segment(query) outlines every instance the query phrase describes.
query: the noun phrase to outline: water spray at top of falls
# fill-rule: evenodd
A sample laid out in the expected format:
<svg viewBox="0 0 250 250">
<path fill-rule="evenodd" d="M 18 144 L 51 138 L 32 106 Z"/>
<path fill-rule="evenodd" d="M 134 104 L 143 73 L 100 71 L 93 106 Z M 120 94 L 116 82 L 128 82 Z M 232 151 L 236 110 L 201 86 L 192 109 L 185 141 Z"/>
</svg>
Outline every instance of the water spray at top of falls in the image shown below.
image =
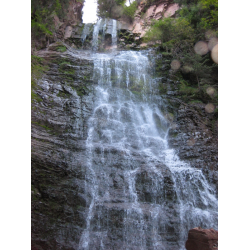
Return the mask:
<svg viewBox="0 0 250 250">
<path fill-rule="evenodd" d="M 115 20 L 113 20 L 112 35 L 111 33 L 112 37 L 112 47 L 116 48 L 117 44 L 117 21 Z"/>
<path fill-rule="evenodd" d="M 98 44 L 99 30 L 100 25 L 102 20 L 100 18 L 94 26 L 93 35 L 92 46 L 92 48 L 95 52 L 98 48 Z"/>
<path fill-rule="evenodd" d="M 82 43 L 84 43 L 85 39 L 86 39 L 90 32 L 90 29 L 92 25 L 91 23 L 86 23 L 84 27 L 83 32 L 81 36 Z"/>
<path fill-rule="evenodd" d="M 90 23 L 85 24 L 81 37 L 82 39 L 82 43 L 84 43 L 86 39 L 90 34 L 93 26 L 92 41 L 92 50 L 96 52 L 100 47 L 107 46 L 106 48 L 114 50 L 117 46 L 117 30 L 119 26 L 117 20 L 109 19 L 99 19 L 94 25 Z M 99 38 L 101 34 L 102 38 Z M 109 37 L 111 36 L 111 40 L 109 40 L 110 38 Z M 105 36 L 108 35 L 107 37 Z"/>
</svg>

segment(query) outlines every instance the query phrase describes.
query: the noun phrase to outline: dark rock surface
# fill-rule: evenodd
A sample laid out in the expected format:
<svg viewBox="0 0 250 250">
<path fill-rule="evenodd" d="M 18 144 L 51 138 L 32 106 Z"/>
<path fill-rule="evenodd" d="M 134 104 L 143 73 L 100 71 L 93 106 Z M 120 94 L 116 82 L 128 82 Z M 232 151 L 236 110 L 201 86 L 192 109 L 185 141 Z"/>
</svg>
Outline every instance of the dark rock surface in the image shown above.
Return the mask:
<svg viewBox="0 0 250 250">
<path fill-rule="evenodd" d="M 217 231 L 213 229 L 203 229 L 200 227 L 192 229 L 191 229 L 188 234 L 188 239 L 185 246 L 187 250 L 218 250 L 218 231 Z"/>
<path fill-rule="evenodd" d="M 182 84 L 174 78 L 170 67 L 170 63 L 173 58 L 169 57 L 168 58 L 156 57 L 156 74 L 161 78 L 160 92 L 163 100 L 162 109 L 167 115 L 167 117 L 171 124 L 169 128 L 169 134 L 168 138 L 169 146 L 176 149 L 180 158 L 185 161 L 190 163 L 193 168 L 201 169 L 209 181 L 215 188 L 218 192 L 218 108 L 216 107 L 215 111 L 211 113 L 206 112 L 205 107 L 212 99 L 207 95 L 198 92 L 194 97 L 180 90 Z"/>
<path fill-rule="evenodd" d="M 32 249 L 77 249 L 77 245 L 84 225 L 84 213 L 86 205 L 86 198 L 79 195 L 80 189 L 79 183 L 85 178 L 82 169 L 82 162 L 84 162 L 84 152 L 85 150 L 83 141 L 86 139 L 86 122 L 92 110 L 93 100 L 93 85 L 92 78 L 93 64 L 90 59 L 86 60 L 71 56 L 69 50 L 63 53 L 53 50 L 59 44 L 54 44 L 46 51 L 41 51 L 37 54 L 47 62 L 49 68 L 42 78 L 37 80 L 37 85 L 34 91 L 41 99 L 41 101 L 32 100 L 32 128 L 31 132 L 32 142 L 32 153 L 31 153 L 32 173 Z"/>
<path fill-rule="evenodd" d="M 90 175 L 87 162 L 89 156 L 86 147 L 88 121 L 93 112 L 95 97 L 93 73 L 93 63 L 90 52 L 76 51 L 72 55 L 70 48 L 63 52 L 58 52 L 58 47 L 67 45 L 60 43 L 53 43 L 46 49 L 36 54 L 43 58 L 47 64 L 48 69 L 41 79 L 37 79 L 35 93 L 40 97 L 41 101 L 34 100 L 32 104 L 32 226 L 32 250 L 51 249 L 77 249 L 83 230 L 86 226 L 86 220 L 91 202 L 91 193 L 87 186 L 91 184 Z M 135 189 L 142 211 L 144 223 L 149 224 L 152 208 L 165 207 L 160 211 L 161 215 L 154 224 L 144 230 L 147 249 L 154 249 L 151 236 L 156 227 L 161 237 L 161 241 L 171 249 L 179 250 L 177 243 L 180 224 L 177 197 L 172 176 L 168 168 L 159 162 L 148 159 L 146 155 L 139 154 L 135 139 L 131 138 L 132 155 L 128 158 L 125 152 L 105 144 L 93 144 L 92 161 L 92 168 L 95 169 L 96 179 L 100 181 L 98 185 L 98 195 L 104 199 L 96 205 L 91 222 L 91 229 L 89 249 L 101 249 L 101 244 L 105 244 L 106 249 L 126 249 L 123 238 L 129 239 L 126 243 L 137 242 L 137 236 L 132 229 L 137 227 L 138 215 L 128 211 L 131 205 L 131 196 L 128 192 L 128 183 L 125 179 L 127 167 L 132 170 L 137 169 L 133 176 Z M 212 183 L 217 186 L 217 130 L 210 124 L 215 114 L 207 114 L 204 110 L 204 104 L 187 104 L 175 96 L 176 85 L 170 82 L 170 87 L 167 95 L 163 96 L 159 105 L 170 123 L 161 125 L 165 129 L 169 128 L 169 146 L 177 149 L 180 158 L 190 162 L 193 167 L 202 169 Z M 162 172 L 161 182 L 155 184 L 156 175 L 151 169 L 152 165 Z M 96 116 L 104 117 L 103 123 L 97 124 L 97 132 L 105 128 L 105 114 L 96 112 Z M 121 112 L 124 122 L 128 122 L 130 114 L 125 110 Z M 96 133 L 94 139 L 106 141 L 102 133 Z M 105 242 L 99 240 L 106 231 Z M 124 237 L 124 225 L 129 229 Z M 112 99 L 119 90 L 114 88 Z M 105 190 L 109 190 L 109 197 L 105 197 Z M 138 244 L 134 249 L 140 249 Z"/>
</svg>

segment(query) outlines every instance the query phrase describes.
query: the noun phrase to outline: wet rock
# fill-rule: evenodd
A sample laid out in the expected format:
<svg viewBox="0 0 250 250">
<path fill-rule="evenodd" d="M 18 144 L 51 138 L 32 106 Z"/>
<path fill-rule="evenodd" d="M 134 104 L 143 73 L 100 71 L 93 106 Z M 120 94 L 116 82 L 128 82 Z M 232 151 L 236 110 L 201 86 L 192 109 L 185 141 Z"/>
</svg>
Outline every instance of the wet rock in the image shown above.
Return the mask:
<svg viewBox="0 0 250 250">
<path fill-rule="evenodd" d="M 85 150 L 82 142 L 86 137 L 85 125 L 93 106 L 91 87 L 93 81 L 89 78 L 93 73 L 93 64 L 91 60 L 87 59 L 72 57 L 68 51 L 62 53 L 56 51 L 58 47 L 62 46 L 62 43 L 51 44 L 50 50 L 46 51 L 41 51 L 37 54 L 43 58 L 48 65 L 48 69 L 41 79 L 37 80 L 33 91 L 44 98 L 40 101 L 32 100 L 32 124 L 31 137 L 32 151 L 31 155 L 32 193 L 32 200 L 31 204 L 32 210 L 32 249 L 77 249 L 82 230 L 85 225 L 86 208 L 89 204 L 89 194 L 82 187 L 85 177 L 81 162 L 84 162 L 85 157 L 84 154 Z M 71 72 L 74 72 L 74 78 L 71 78 Z"/>
<path fill-rule="evenodd" d="M 179 231 L 187 230 L 182 226 L 180 203 L 176 186 L 185 191 L 187 186 L 181 186 L 183 179 L 187 178 L 192 185 L 204 187 L 205 180 L 192 184 L 193 172 L 187 167 L 175 176 L 171 169 L 176 160 L 171 158 L 168 166 L 164 157 L 173 156 L 173 149 L 169 149 L 164 142 L 167 130 L 171 127 L 173 138 L 177 138 L 175 142 L 170 137 L 170 142 L 180 148 L 180 156 L 191 160 L 194 155 L 189 145 L 184 145 L 182 141 L 194 140 L 201 144 L 207 135 L 196 129 L 196 123 L 197 115 L 183 106 L 178 106 L 179 114 L 172 110 L 161 115 L 154 104 L 154 110 L 141 103 L 142 99 L 140 95 L 133 94 L 122 85 L 125 81 L 119 81 L 116 74 L 120 72 L 121 78 L 129 81 L 131 88 L 136 86 L 138 74 L 142 74 L 138 79 L 145 79 L 145 86 L 149 85 L 150 75 L 150 64 L 146 56 L 121 51 L 113 61 L 103 60 L 92 61 L 88 52 L 72 51 L 68 49 L 62 53 L 56 49 L 63 44 L 55 44 L 47 51 L 40 51 L 39 55 L 48 62 L 48 69 L 41 79 L 37 80 L 35 92 L 44 98 L 40 101 L 35 100 L 32 104 L 32 249 L 79 249 L 79 243 L 87 242 L 90 249 L 125 249 L 140 249 L 143 243 L 144 249 L 154 249 L 154 245 L 160 245 L 161 249 L 179 249 L 185 245 Z M 195 195 L 199 211 L 212 204 L 204 204 L 196 190 Z M 169 104 L 163 99 L 152 95 L 165 112 Z M 198 164 L 203 151 L 197 149 L 194 162 Z M 163 137 L 147 135 L 152 127 Z M 131 55 L 138 60 L 136 66 L 131 59 Z M 130 77 L 124 74 L 129 69 Z M 184 223 L 198 223 L 190 220 Z M 94 67 L 96 71 L 92 78 Z"/>
</svg>

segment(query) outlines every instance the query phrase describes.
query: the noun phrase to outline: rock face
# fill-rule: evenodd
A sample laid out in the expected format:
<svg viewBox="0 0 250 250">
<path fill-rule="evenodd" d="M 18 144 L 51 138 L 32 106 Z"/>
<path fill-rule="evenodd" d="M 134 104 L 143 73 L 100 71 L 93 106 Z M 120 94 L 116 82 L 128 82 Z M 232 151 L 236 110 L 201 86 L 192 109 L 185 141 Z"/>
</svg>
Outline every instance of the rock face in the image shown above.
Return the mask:
<svg viewBox="0 0 250 250">
<path fill-rule="evenodd" d="M 48 45 L 47 49 L 39 51 L 36 55 L 42 57 L 47 65 L 47 70 L 42 78 L 36 80 L 35 94 L 40 97 L 32 102 L 32 223 L 32 250 L 48 250 L 61 249 L 66 250 L 81 249 L 154 249 L 157 245 L 160 249 L 183 250 L 189 229 L 198 225 L 217 228 L 217 201 L 216 197 L 217 179 L 217 124 L 214 114 L 205 113 L 205 104 L 187 104 L 179 91 L 179 83 L 163 76 L 162 71 L 169 70 L 168 66 L 162 65 L 160 70 L 155 71 L 160 74 L 162 84 L 167 85 L 167 93 L 159 94 L 157 80 L 147 74 L 153 73 L 154 59 L 148 60 L 146 54 L 118 52 L 113 59 L 105 56 L 94 60 L 92 53 L 87 51 L 73 50 L 74 45 L 81 47 L 81 36 L 84 26 L 74 21 L 79 19 L 79 13 L 72 8 L 72 22 L 61 22 L 55 17 L 59 37 L 67 42 L 70 46 L 59 42 Z M 127 46 L 138 49 L 141 34 L 139 25 L 137 30 L 131 29 L 122 23 L 116 26 L 122 30 L 118 37 L 118 47 L 123 48 Z M 145 19 L 147 24 L 152 17 L 157 19 L 168 13 L 173 13 L 177 8 L 172 2 L 160 1 L 152 8 L 148 9 Z M 213 241 L 213 231 L 208 233 L 198 229 L 200 239 L 206 239 L 208 243 Z M 106 39 L 112 41 L 110 34 L 113 29 L 110 21 Z M 187 244 L 196 244 L 191 239 L 197 232 L 196 228 Z M 147 107 L 143 98 L 149 98 Z M 156 130 L 147 133 L 152 127 Z M 151 98 L 145 97 L 152 92 Z M 78 1 L 72 1 L 76 7 Z M 160 154 L 166 151 L 166 157 Z M 182 167 L 175 168 L 175 164 Z M 201 187 L 202 192 L 196 188 Z"/>
<path fill-rule="evenodd" d="M 37 79 L 35 93 L 41 98 L 32 103 L 32 250 L 51 249 L 102 249 L 130 249 L 135 248 L 153 249 L 155 245 L 160 245 L 162 249 L 178 250 L 184 247 L 188 229 L 198 225 L 216 226 L 217 201 L 202 172 L 180 161 L 172 147 L 168 145 L 165 138 L 170 127 L 174 127 L 175 117 L 165 112 L 169 106 L 168 99 L 160 98 L 157 88 L 157 81 L 152 79 L 153 63 L 148 59 L 148 55 L 138 52 L 120 52 L 112 58 L 107 55 L 101 55 L 93 60 L 93 54 L 86 51 L 73 50 L 69 47 L 64 53 L 63 43 L 56 43 L 49 46 L 47 50 L 40 51 L 37 55 L 43 58 L 47 64 L 47 70 L 41 79 Z M 182 140 L 175 144 L 177 149 L 183 145 Z M 181 166 L 181 171 L 173 166 Z M 196 187 L 201 187 L 201 193 Z M 190 180 L 187 184 L 185 178 Z"/>
<path fill-rule="evenodd" d="M 33 250 L 48 249 L 76 249 L 84 226 L 84 216 L 83 212 L 86 205 L 85 199 L 79 195 L 80 189 L 79 184 L 84 178 L 84 173 L 81 168 L 81 162 L 84 162 L 84 156 L 82 152 L 84 148 L 83 140 L 86 140 L 86 121 L 92 111 L 93 103 L 93 95 L 92 91 L 93 87 L 92 77 L 93 73 L 93 63 L 87 54 L 81 56 L 81 59 L 76 56 L 72 57 L 70 51 L 63 52 L 57 52 L 57 49 L 62 47 L 62 44 L 52 44 L 47 51 L 40 51 L 37 55 L 43 58 L 47 64 L 48 69 L 41 79 L 38 79 L 34 91 L 40 97 L 39 101 L 34 100 L 32 103 L 32 121 L 31 140 L 32 150 L 31 156 L 32 170 L 32 229 L 31 234 Z"/>
<path fill-rule="evenodd" d="M 150 5 L 149 6 L 144 2 L 146 1 L 141 1 L 135 14 L 135 17 L 132 24 L 127 25 L 127 28 L 134 33 L 138 34 L 141 37 L 143 37 L 148 29 L 153 19 L 154 20 L 158 20 L 165 17 L 174 17 L 175 13 L 179 8 L 179 5 L 175 3 L 171 0 L 158 0 L 160 1 L 155 1 Z M 125 19 L 120 21 L 125 23 L 126 23 Z"/>
<path fill-rule="evenodd" d="M 199 227 L 197 228 L 191 229 L 188 234 L 188 239 L 185 246 L 187 250 L 218 250 L 218 231 L 217 231 L 213 229 L 203 229 Z"/>
<path fill-rule="evenodd" d="M 193 167 L 201 170 L 205 174 L 211 185 L 213 185 L 216 190 L 218 190 L 218 112 L 208 113 L 205 108 L 206 104 L 202 103 L 189 102 L 189 100 L 186 93 L 181 91 L 181 83 L 172 78 L 169 60 L 173 60 L 173 58 L 165 58 L 160 57 L 156 58 L 157 67 L 156 68 L 156 73 L 161 79 L 161 83 L 160 90 L 164 105 L 162 108 L 165 112 L 171 124 L 168 137 L 169 145 L 177 150 L 179 157 L 189 163 Z M 208 95 L 202 98 L 209 103 L 210 98 Z"/>
<path fill-rule="evenodd" d="M 54 18 L 55 20 L 55 27 L 57 27 L 56 34 L 57 38 L 62 39 L 66 39 L 70 37 L 72 33 L 73 27 L 74 27 L 81 24 L 82 22 L 82 13 L 83 3 L 80 1 L 74 0 L 70 0 L 69 3 L 68 8 L 69 9 L 65 10 L 65 14 L 64 18 L 61 22 L 57 20 L 59 19 L 57 18 L 56 14 Z"/>
</svg>

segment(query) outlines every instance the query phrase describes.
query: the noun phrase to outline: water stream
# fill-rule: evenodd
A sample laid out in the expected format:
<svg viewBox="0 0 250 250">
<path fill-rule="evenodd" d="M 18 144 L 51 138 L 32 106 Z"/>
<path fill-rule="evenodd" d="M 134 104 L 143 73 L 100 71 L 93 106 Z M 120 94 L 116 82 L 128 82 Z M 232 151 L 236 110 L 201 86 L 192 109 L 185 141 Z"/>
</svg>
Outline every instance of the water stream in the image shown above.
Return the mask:
<svg viewBox="0 0 250 250">
<path fill-rule="evenodd" d="M 88 122 L 88 137 L 86 141 L 86 163 L 84 189 L 87 202 L 86 223 L 79 244 L 79 250 L 116 249 L 124 249 L 180 250 L 184 248 L 188 230 L 194 227 L 213 228 L 217 229 L 217 199 L 214 191 L 207 181 L 201 170 L 196 169 L 181 161 L 175 151 L 168 146 L 168 132 L 169 124 L 164 114 L 159 107 L 158 82 L 153 77 L 153 67 L 147 51 L 142 52 L 128 51 L 123 51 L 109 54 L 93 53 L 94 64 L 95 106 L 93 113 Z M 94 28 L 93 39 L 93 48 L 97 51 L 99 24 L 99 20 Z M 116 46 L 116 31 L 112 37 L 112 44 Z"/>
</svg>

